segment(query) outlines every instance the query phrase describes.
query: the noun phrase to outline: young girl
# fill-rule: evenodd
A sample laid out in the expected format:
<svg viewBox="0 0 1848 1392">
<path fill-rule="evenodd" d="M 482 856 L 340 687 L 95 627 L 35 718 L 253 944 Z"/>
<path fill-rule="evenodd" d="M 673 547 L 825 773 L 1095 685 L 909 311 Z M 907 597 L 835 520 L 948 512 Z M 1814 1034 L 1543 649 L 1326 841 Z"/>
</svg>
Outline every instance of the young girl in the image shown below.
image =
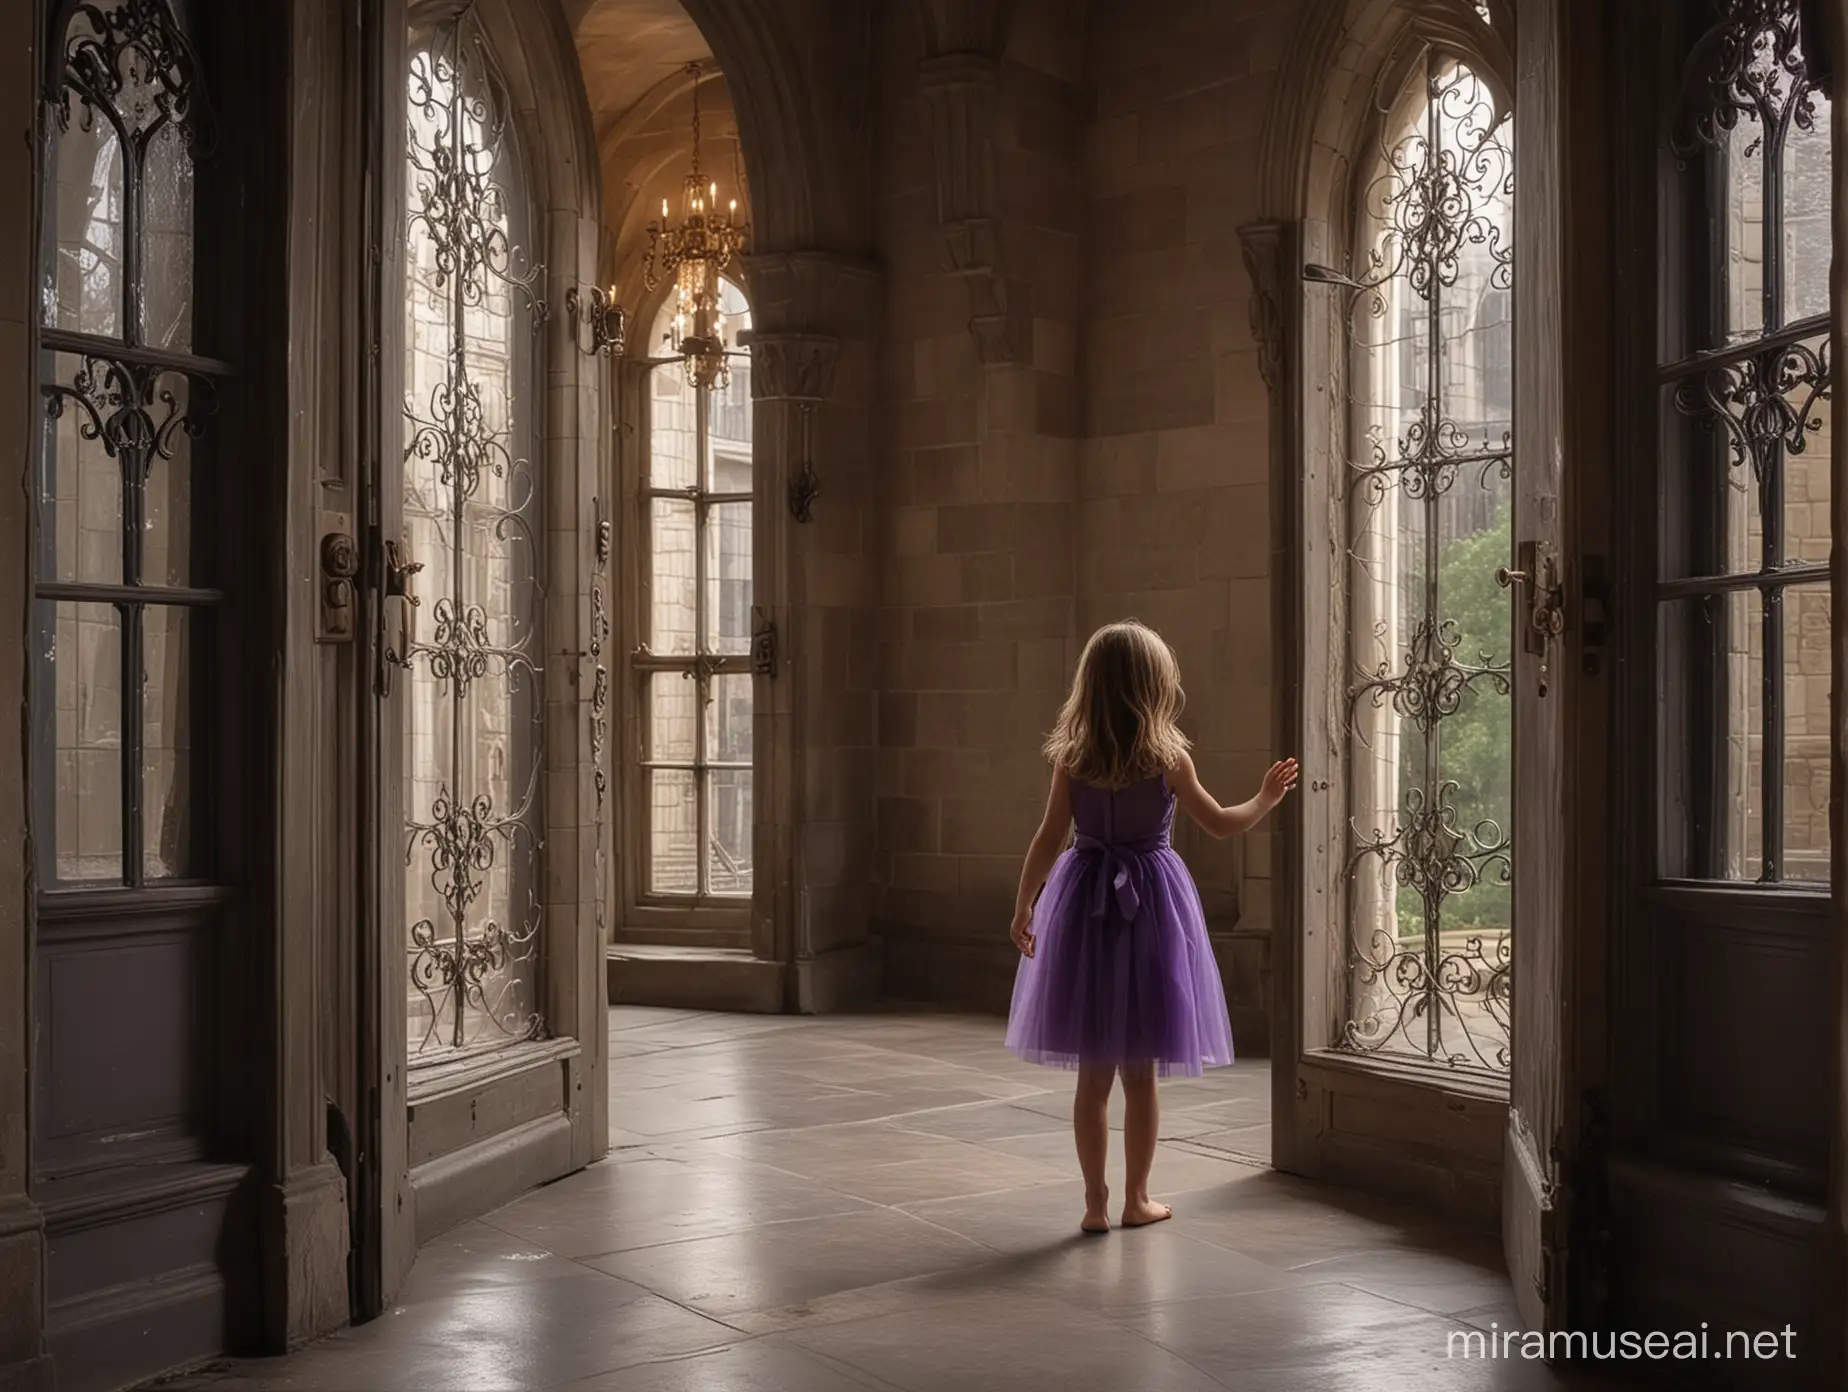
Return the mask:
<svg viewBox="0 0 1848 1392">
<path fill-rule="evenodd" d="M 1158 1133 L 1157 1074 L 1195 1075 L 1233 1060 L 1230 1025 L 1197 891 L 1168 839 L 1177 803 L 1216 839 L 1248 831 L 1282 800 L 1298 778 L 1293 758 L 1270 767 L 1256 796 L 1235 807 L 1223 807 L 1202 788 L 1176 721 L 1184 701 L 1175 656 L 1157 633 L 1132 620 L 1099 629 L 1085 646 L 1073 686 L 1045 749 L 1054 769 L 1046 813 L 1026 855 L 1011 930 L 1022 954 L 1007 1032 L 1008 1048 L 1025 1060 L 1079 1070 L 1072 1122 L 1086 1189 L 1085 1233 L 1107 1232 L 1108 1099 L 1117 1074 L 1124 1082 L 1127 1190 L 1120 1222 L 1130 1228 L 1170 1218 L 1172 1209 L 1151 1200 L 1147 1189 Z M 1075 845 L 1061 854 L 1066 831 L 1075 824 Z"/>
</svg>

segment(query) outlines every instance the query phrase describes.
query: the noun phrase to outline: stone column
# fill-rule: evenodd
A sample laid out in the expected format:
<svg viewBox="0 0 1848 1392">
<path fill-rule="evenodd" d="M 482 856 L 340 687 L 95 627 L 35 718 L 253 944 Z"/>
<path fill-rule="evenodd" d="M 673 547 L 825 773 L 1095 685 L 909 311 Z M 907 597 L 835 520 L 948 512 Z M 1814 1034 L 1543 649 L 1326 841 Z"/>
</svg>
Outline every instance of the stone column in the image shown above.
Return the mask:
<svg viewBox="0 0 1848 1392">
<path fill-rule="evenodd" d="M 786 963 L 785 1005 L 806 1012 L 830 1011 L 871 1000 L 879 989 L 879 961 L 869 933 L 869 874 L 872 857 L 877 573 L 870 543 L 873 503 L 869 438 L 876 272 L 852 258 L 826 251 L 750 256 L 746 266 L 753 301 L 752 384 L 755 401 L 754 628 L 759 671 L 754 729 L 756 774 L 752 948 L 758 958 Z"/>
</svg>

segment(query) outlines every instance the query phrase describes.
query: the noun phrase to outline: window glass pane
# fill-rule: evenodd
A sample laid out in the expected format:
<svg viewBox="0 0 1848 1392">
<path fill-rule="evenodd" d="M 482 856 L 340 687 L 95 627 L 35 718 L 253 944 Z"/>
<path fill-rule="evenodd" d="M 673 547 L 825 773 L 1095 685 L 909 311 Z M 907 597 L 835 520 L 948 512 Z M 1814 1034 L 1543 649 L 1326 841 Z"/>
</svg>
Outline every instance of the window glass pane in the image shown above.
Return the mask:
<svg viewBox="0 0 1848 1392">
<path fill-rule="evenodd" d="M 649 891 L 654 894 L 691 895 L 698 891 L 698 811 L 695 776 L 692 771 L 658 769 L 649 771 Z"/>
<path fill-rule="evenodd" d="M 693 764 L 696 756 L 698 685 L 691 672 L 652 672 L 647 675 L 645 757 L 651 761 Z"/>
<path fill-rule="evenodd" d="M 1666 601 L 1660 608 L 1658 640 L 1661 659 L 1660 759 L 1663 772 L 1663 875 L 1756 881 L 1763 872 L 1763 604 L 1756 590 Z"/>
<path fill-rule="evenodd" d="M 752 719 L 754 678 L 749 673 L 727 673 L 714 676 L 709 685 L 710 698 L 706 707 L 706 759 L 716 763 L 749 763 L 752 757 L 753 741 Z"/>
<path fill-rule="evenodd" d="M 183 429 L 174 429 L 163 438 L 163 448 L 148 463 L 143 490 L 143 528 L 141 578 L 144 584 L 182 587 L 208 584 L 212 581 L 196 553 L 193 503 L 197 442 Z M 181 374 L 169 373 L 161 376 L 158 390 L 172 394 L 176 410 L 184 414 L 194 394 L 191 382 Z"/>
<path fill-rule="evenodd" d="M 1783 594 L 1784 651 L 1783 656 L 1784 748 L 1782 871 L 1785 880 L 1827 883 L 1830 878 L 1830 838 L 1828 814 L 1830 783 L 1830 663 L 1831 597 L 1827 585 L 1789 587 Z"/>
<path fill-rule="evenodd" d="M 748 354 L 734 353 L 728 355 L 731 376 L 726 384 L 712 388 L 708 393 L 708 442 L 710 467 L 707 488 L 714 493 L 750 493 L 752 486 L 752 462 L 751 449 L 752 407 Z"/>
<path fill-rule="evenodd" d="M 696 485 L 698 393 L 686 381 L 682 368 L 676 362 L 657 366 L 650 370 L 649 432 L 650 438 L 648 486 L 658 489 L 686 489 Z"/>
<path fill-rule="evenodd" d="M 651 563 L 649 647 L 656 655 L 691 655 L 695 652 L 698 621 L 697 594 L 696 509 L 692 502 L 673 498 L 654 497 L 649 502 L 652 524 L 650 540 Z"/>
<path fill-rule="evenodd" d="M 706 527 L 707 651 L 736 656 L 749 652 L 751 635 L 752 557 L 751 504 L 742 502 L 716 505 L 708 509 Z"/>
<path fill-rule="evenodd" d="M 1829 312 L 1832 241 L 1831 101 L 1825 93 L 1817 91 L 1811 94 L 1815 121 L 1808 131 L 1793 122 L 1784 149 L 1783 217 L 1784 221 L 1783 319 L 1787 323 Z"/>
<path fill-rule="evenodd" d="M 1349 451 L 1343 485 L 1348 537 L 1348 953 L 1341 1044 L 1349 1049 L 1498 1074 L 1508 1070 L 1512 848 L 1510 839 L 1512 600 L 1493 577 L 1512 562 L 1512 121 L 1469 70 L 1433 55 L 1392 106 L 1383 160 L 1371 172 L 1361 208 L 1365 279 L 1376 288 L 1350 300 Z M 1445 197 L 1434 206 L 1428 190 L 1441 180 Z"/>
<path fill-rule="evenodd" d="M 144 660 L 142 821 L 144 874 L 151 879 L 184 877 L 194 872 L 193 761 L 194 636 L 206 617 L 184 608 L 150 605 L 142 610 Z"/>
<path fill-rule="evenodd" d="M 41 494 L 41 547 L 52 552 L 39 569 L 42 577 L 64 582 L 123 583 L 123 467 L 103 442 L 103 415 L 92 410 L 95 403 L 113 388 L 110 366 L 69 354 L 55 354 L 48 398 Z"/>
<path fill-rule="evenodd" d="M 42 322 L 58 329 L 118 337 L 123 331 L 122 233 L 124 190 L 120 143 L 107 117 L 87 109 L 74 94 L 70 100 L 70 118 L 61 129 L 54 123 L 56 254 L 43 286 Z M 72 34 L 92 32 L 89 17 L 80 10 L 72 21 Z"/>
<path fill-rule="evenodd" d="M 153 346 L 184 351 L 193 347 L 192 317 L 194 252 L 193 224 L 194 168 L 181 129 L 169 123 L 157 130 L 148 144 L 143 173 L 144 215 L 145 341 Z"/>
<path fill-rule="evenodd" d="M 123 878 L 123 827 L 121 710 L 121 627 L 119 611 L 112 605 L 62 602 L 40 606 L 50 625 L 42 634 L 55 714 L 54 755 L 55 828 L 53 874 L 59 881 L 116 882 Z"/>
<path fill-rule="evenodd" d="M 1761 492 L 1751 450 L 1741 432 L 1736 397 L 1744 379 L 1738 366 L 1728 365 L 1684 379 L 1665 390 L 1662 429 L 1664 476 L 1676 482 L 1662 491 L 1660 517 L 1660 550 L 1663 579 L 1753 572 L 1761 568 L 1764 538 Z"/>
<path fill-rule="evenodd" d="M 1764 224 L 1764 152 L 1763 129 L 1755 114 L 1746 111 L 1712 158 L 1723 188 L 1723 300 L 1719 308 L 1718 342 L 1737 342 L 1759 334 L 1764 328 L 1765 249 Z"/>
<path fill-rule="evenodd" d="M 1788 438 L 1802 449 L 1785 448 L 1783 466 L 1784 518 L 1783 552 L 1785 564 L 1809 562 L 1825 564 L 1831 559 L 1832 402 L 1818 391 L 1824 384 L 1820 355 L 1826 350 L 1826 337 L 1817 337 L 1783 355 L 1789 383 L 1783 395 L 1793 425 Z M 1827 297 L 1825 268 L 1824 310 Z"/>
<path fill-rule="evenodd" d="M 751 800 L 751 773 L 747 770 L 713 770 L 706 775 L 710 827 L 707 848 L 709 886 L 715 895 L 749 895 L 752 883 L 751 846 L 753 827 Z"/>
<path fill-rule="evenodd" d="M 487 40 L 471 13 L 413 32 L 407 80 L 407 278 L 402 529 L 409 560 L 424 566 L 410 581 L 417 598 L 398 707 L 404 722 L 409 1049 L 414 1063 L 454 1050 L 531 1038 L 542 1029 L 537 978 L 543 905 L 543 701 L 539 683 L 542 568 L 533 349 L 539 269 L 530 261 L 530 210 L 518 145 Z"/>
</svg>

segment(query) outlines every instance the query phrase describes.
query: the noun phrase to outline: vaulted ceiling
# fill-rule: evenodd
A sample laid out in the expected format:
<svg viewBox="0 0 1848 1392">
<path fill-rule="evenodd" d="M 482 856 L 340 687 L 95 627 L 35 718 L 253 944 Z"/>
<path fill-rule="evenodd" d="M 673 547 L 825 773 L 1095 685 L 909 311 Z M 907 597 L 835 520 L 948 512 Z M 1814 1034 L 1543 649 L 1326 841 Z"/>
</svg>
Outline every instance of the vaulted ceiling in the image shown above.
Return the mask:
<svg viewBox="0 0 1848 1392">
<path fill-rule="evenodd" d="M 564 0 L 564 9 L 575 39 L 597 139 L 604 184 L 605 258 L 626 302 L 640 310 L 640 262 L 646 247 L 646 224 L 658 214 L 663 197 L 677 203 L 691 152 L 692 81 L 686 66 L 696 61 L 706 66 L 700 82 L 701 163 L 708 176 L 720 184 L 722 202 L 736 196 L 745 215 L 751 207 L 742 180 L 734 114 L 722 75 L 713 66 L 710 47 L 678 0 Z"/>
</svg>

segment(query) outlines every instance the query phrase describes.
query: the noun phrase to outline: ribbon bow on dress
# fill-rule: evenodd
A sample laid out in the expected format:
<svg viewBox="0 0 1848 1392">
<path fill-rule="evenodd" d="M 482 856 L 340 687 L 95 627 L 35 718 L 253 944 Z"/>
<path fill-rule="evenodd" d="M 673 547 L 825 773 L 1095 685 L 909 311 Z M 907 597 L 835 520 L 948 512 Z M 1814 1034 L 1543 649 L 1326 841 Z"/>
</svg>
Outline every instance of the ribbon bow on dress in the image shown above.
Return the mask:
<svg viewBox="0 0 1848 1392">
<path fill-rule="evenodd" d="M 1100 919 L 1106 916 L 1110 898 L 1113 893 L 1124 923 L 1134 923 L 1147 892 L 1147 868 L 1144 857 L 1162 849 L 1166 843 L 1165 837 L 1159 835 L 1134 841 L 1108 842 L 1081 834 L 1075 837 L 1076 850 L 1099 853 L 1101 857 L 1091 912 L 1093 918 Z"/>
</svg>

